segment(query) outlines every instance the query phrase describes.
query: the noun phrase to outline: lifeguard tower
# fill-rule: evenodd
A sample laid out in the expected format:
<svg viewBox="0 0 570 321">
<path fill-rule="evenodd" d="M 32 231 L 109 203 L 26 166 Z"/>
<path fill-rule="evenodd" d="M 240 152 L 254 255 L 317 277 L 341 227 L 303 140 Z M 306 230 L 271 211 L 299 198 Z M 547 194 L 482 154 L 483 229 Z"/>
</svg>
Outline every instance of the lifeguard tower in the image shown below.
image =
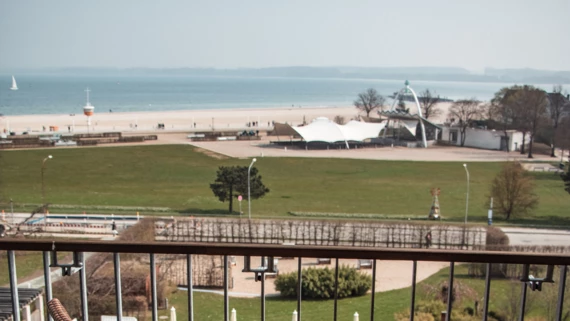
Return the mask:
<svg viewBox="0 0 570 321">
<path fill-rule="evenodd" d="M 87 124 L 88 132 L 89 134 L 89 129 L 91 125 L 91 117 L 94 113 L 94 106 L 90 104 L 89 99 L 89 95 L 90 89 L 88 88 L 85 90 L 86 94 L 86 104 L 83 108 L 84 115 L 88 116 L 87 117 Z"/>
</svg>

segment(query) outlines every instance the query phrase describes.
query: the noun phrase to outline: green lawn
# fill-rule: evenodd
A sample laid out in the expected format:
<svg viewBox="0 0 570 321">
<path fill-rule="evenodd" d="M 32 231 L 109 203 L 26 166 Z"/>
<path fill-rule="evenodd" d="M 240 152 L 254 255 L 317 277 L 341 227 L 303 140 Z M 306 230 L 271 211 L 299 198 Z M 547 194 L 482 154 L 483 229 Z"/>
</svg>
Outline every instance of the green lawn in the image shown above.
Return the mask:
<svg viewBox="0 0 570 321">
<path fill-rule="evenodd" d="M 16 268 L 18 283 L 22 283 L 27 278 L 35 274 L 39 276 L 43 274 L 43 254 L 40 252 L 33 252 L 24 251 L 20 252 L 16 252 Z M 9 286 L 9 277 L 7 253 L 6 250 L 0 254 L 0 286 Z M 69 257 L 67 252 L 58 252 L 58 260 L 65 262 Z"/>
<path fill-rule="evenodd" d="M 375 302 L 375 320 L 389 321 L 394 319 L 394 314 L 409 309 L 411 300 L 411 288 L 376 293 Z M 199 320 L 223 320 L 223 295 L 194 292 L 195 318 Z M 489 311 L 504 312 L 513 286 L 515 290 L 516 303 L 520 294 L 520 283 L 502 279 L 493 279 L 491 283 L 490 306 Z M 358 312 L 361 320 L 369 320 L 371 295 L 366 296 L 339 300 L 338 309 L 338 320 L 352 320 L 353 312 Z M 277 297 L 272 297 L 266 299 L 266 320 L 287 321 L 291 320 L 293 310 L 296 310 L 296 300 L 284 299 Z M 326 321 L 333 319 L 333 300 L 321 301 L 313 301 L 303 300 L 302 305 L 303 320 Z M 230 310 L 235 308 L 240 320 L 253 320 L 260 319 L 260 298 L 229 298 Z M 455 268 L 455 282 L 460 282 L 476 291 L 475 297 L 479 298 L 481 311 L 484 293 L 484 278 L 472 278 L 467 276 L 467 268 L 464 264 Z M 417 285 L 416 302 L 433 299 L 427 293 L 427 285 L 435 285 L 448 280 L 449 274 L 449 268 L 445 268 Z M 170 296 L 169 303 L 177 309 L 177 319 L 187 320 L 187 292 L 178 290 Z M 543 307 L 537 303 L 531 304 L 532 310 L 527 313 L 531 316 L 544 315 Z M 462 310 L 466 307 L 474 307 L 474 301 L 465 299 L 459 304 L 454 304 L 453 309 Z M 533 292 L 529 291 L 528 300 L 540 300 L 540 292 Z M 162 311 L 160 315 L 168 315 L 166 311 Z"/>
<path fill-rule="evenodd" d="M 175 212 L 196 214 L 225 213 L 228 203 L 221 203 L 212 194 L 208 184 L 214 180 L 217 167 L 221 165 L 248 165 L 251 161 L 244 159 L 219 160 L 194 151 L 191 146 L 173 145 L 169 146 L 147 146 L 11 151 L 1 151 L 0 156 L 0 193 L 4 209 L 8 209 L 7 201 L 11 197 L 17 205 L 25 203 L 39 204 L 41 200 L 41 160 L 50 153 L 55 157 L 47 162 L 45 174 L 46 198 L 48 202 L 55 204 L 160 207 L 171 207 Z M 257 217 L 287 216 L 288 211 L 427 215 L 431 204 L 430 187 L 441 187 L 440 206 L 444 217 L 461 221 L 465 213 L 466 176 L 461 162 L 423 162 L 301 158 L 260 158 L 256 164 L 270 192 L 266 197 L 252 202 L 252 216 Z M 540 204 L 533 217 L 539 223 L 568 223 L 570 196 L 563 188 L 562 179 L 551 173 L 533 173 L 537 179 L 537 192 L 540 197 Z M 469 163 L 470 177 L 469 221 L 486 221 L 486 201 L 490 182 L 502 165 L 498 163 Z M 63 210 L 51 209 L 52 213 Z"/>
<path fill-rule="evenodd" d="M 31 275 L 42 270 L 43 262 L 42 253 L 34 252 L 19 252 L 16 256 L 16 270 L 17 278 L 19 283 L 23 281 L 26 277 Z M 0 286 L 9 286 L 9 276 L 8 265 L 7 252 L 3 252 L 0 256 L 0 266 L 3 268 L 0 268 Z"/>
</svg>

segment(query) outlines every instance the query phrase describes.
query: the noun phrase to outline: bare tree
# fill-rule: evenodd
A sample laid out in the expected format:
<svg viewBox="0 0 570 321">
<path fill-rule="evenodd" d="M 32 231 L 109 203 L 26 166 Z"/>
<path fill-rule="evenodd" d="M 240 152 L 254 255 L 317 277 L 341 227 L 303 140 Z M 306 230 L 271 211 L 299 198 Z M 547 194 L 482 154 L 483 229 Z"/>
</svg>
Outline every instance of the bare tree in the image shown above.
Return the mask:
<svg viewBox="0 0 570 321">
<path fill-rule="evenodd" d="M 497 213 L 504 215 L 506 220 L 510 218 L 514 215 L 522 215 L 528 213 L 538 205 L 538 197 L 534 192 L 534 187 L 533 178 L 525 173 L 525 171 L 519 163 L 515 162 L 508 162 L 504 164 L 503 168 L 494 179 L 491 186 L 491 195 L 494 199 L 494 207 Z"/>
<path fill-rule="evenodd" d="M 525 286 L 527 285 L 517 280 L 511 280 L 505 292 L 506 300 L 502 300 L 497 303 L 499 303 L 497 309 L 503 313 L 506 321 L 515 321 L 518 319 L 517 317 L 521 309 L 521 286 Z M 529 311 L 533 310 L 537 302 L 533 300 L 528 295 L 527 298 L 524 309 L 524 314 L 528 314 Z"/>
<path fill-rule="evenodd" d="M 459 125 L 461 136 L 461 146 L 463 147 L 465 143 L 466 135 L 466 130 L 472 121 L 481 118 L 485 109 L 485 107 L 475 98 L 468 99 L 458 100 L 453 103 L 449 110 L 449 116 L 455 118 Z"/>
<path fill-rule="evenodd" d="M 563 150 L 570 150 L 570 117 L 565 117 L 560 121 L 559 128 L 555 134 L 556 136 L 557 146 Z"/>
<path fill-rule="evenodd" d="M 514 98 L 517 114 L 521 115 L 520 121 L 518 123 L 519 130 L 523 131 L 523 147 L 520 154 L 524 154 L 524 144 L 525 132 L 528 132 L 530 136 L 529 139 L 528 158 L 533 158 L 532 151 L 533 142 L 535 135 L 536 135 L 540 125 L 545 122 L 545 115 L 547 108 L 547 96 L 545 91 L 529 85 L 525 85 L 517 91 Z"/>
<path fill-rule="evenodd" d="M 402 112 L 408 113 L 409 111 L 410 110 L 406 108 L 406 104 L 404 98 L 404 96 L 400 94 L 398 97 L 396 110 Z"/>
<path fill-rule="evenodd" d="M 555 85 L 551 94 L 548 94 L 548 112 L 553 132 L 551 139 L 551 157 L 555 157 L 556 139 L 556 133 L 558 129 L 561 119 L 564 108 L 567 102 L 565 98 L 562 94 L 562 85 Z"/>
<path fill-rule="evenodd" d="M 567 290 L 570 286 L 570 278 L 566 278 L 566 283 L 563 285 L 560 284 L 560 279 L 558 271 L 554 272 L 554 283 L 543 284 L 542 291 L 540 296 L 538 296 L 538 301 L 544 310 L 544 314 L 545 320 L 549 321 L 553 321 L 557 320 L 556 309 L 558 301 L 558 286 L 564 286 Z M 570 296 L 564 296 L 563 306 L 564 308 L 560 320 L 565 321 L 570 321 Z M 559 271 L 560 267 L 555 267 Z"/>
<path fill-rule="evenodd" d="M 338 124 L 340 125 L 344 125 L 345 123 L 345 118 L 342 116 L 338 115 L 336 116 L 335 116 L 333 121 Z"/>
<path fill-rule="evenodd" d="M 427 89 L 425 91 L 421 92 L 418 98 L 421 108 L 424 119 L 429 119 L 430 115 L 432 117 L 438 116 L 441 114 L 441 110 L 436 106 L 440 101 L 439 95 L 435 96 L 435 91 L 432 95 L 431 90 Z"/>
<path fill-rule="evenodd" d="M 369 88 L 364 92 L 359 94 L 357 100 L 354 101 L 354 104 L 357 109 L 366 113 L 366 116 L 369 117 L 370 113 L 375 110 L 382 109 L 385 103 L 385 98 L 381 95 L 373 88 Z"/>
<path fill-rule="evenodd" d="M 491 101 L 489 108 L 489 119 L 490 119 L 496 122 L 503 132 L 507 141 L 506 148 L 508 153 L 509 151 L 508 130 L 514 129 L 518 121 L 518 115 L 515 107 L 514 96 L 520 86 L 513 86 L 511 87 L 505 87 L 495 93 L 494 97 Z"/>
</svg>

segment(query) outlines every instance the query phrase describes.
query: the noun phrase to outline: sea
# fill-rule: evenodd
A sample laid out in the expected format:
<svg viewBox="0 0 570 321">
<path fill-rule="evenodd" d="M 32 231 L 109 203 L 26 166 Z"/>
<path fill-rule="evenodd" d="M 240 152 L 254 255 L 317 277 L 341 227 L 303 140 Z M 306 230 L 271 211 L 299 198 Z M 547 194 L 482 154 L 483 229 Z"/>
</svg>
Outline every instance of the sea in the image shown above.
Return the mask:
<svg viewBox="0 0 570 321">
<path fill-rule="evenodd" d="M 163 111 L 182 110 L 233 109 L 299 107 L 346 107 L 352 105 L 358 94 L 369 88 L 375 88 L 381 95 L 388 96 L 404 88 L 404 80 L 350 79 L 314 78 L 240 77 L 172 76 L 147 75 L 143 76 L 128 76 L 38 75 L 15 75 L 19 90 L 15 91 L 10 90 L 12 75 L 0 75 L 0 115 L 68 114 L 81 113 L 86 101 L 86 88 L 89 88 L 89 99 L 96 111 L 105 112 Z M 491 99 L 494 93 L 503 87 L 513 85 L 509 83 L 415 81 L 410 78 L 410 85 L 418 94 L 428 88 L 442 97 L 451 99 L 474 98 L 485 101 Z M 546 90 L 550 90 L 553 85 L 537 85 Z"/>
</svg>

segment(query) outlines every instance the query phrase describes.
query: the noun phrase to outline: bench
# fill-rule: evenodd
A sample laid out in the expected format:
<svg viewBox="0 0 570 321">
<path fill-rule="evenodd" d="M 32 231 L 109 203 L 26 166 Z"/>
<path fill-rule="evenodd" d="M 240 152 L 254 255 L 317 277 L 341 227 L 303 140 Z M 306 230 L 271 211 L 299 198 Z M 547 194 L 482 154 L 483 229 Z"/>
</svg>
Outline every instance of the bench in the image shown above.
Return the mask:
<svg viewBox="0 0 570 321">
<path fill-rule="evenodd" d="M 373 260 L 369 259 L 358 259 L 357 264 L 357 269 L 367 268 L 371 269 L 373 265 Z"/>
<path fill-rule="evenodd" d="M 293 246 L 296 244 L 293 242 L 285 242 L 280 245 L 287 246 Z M 281 259 L 294 259 L 294 257 L 281 257 Z"/>
<path fill-rule="evenodd" d="M 317 264 L 331 264 L 331 258 L 317 258 Z"/>
</svg>

